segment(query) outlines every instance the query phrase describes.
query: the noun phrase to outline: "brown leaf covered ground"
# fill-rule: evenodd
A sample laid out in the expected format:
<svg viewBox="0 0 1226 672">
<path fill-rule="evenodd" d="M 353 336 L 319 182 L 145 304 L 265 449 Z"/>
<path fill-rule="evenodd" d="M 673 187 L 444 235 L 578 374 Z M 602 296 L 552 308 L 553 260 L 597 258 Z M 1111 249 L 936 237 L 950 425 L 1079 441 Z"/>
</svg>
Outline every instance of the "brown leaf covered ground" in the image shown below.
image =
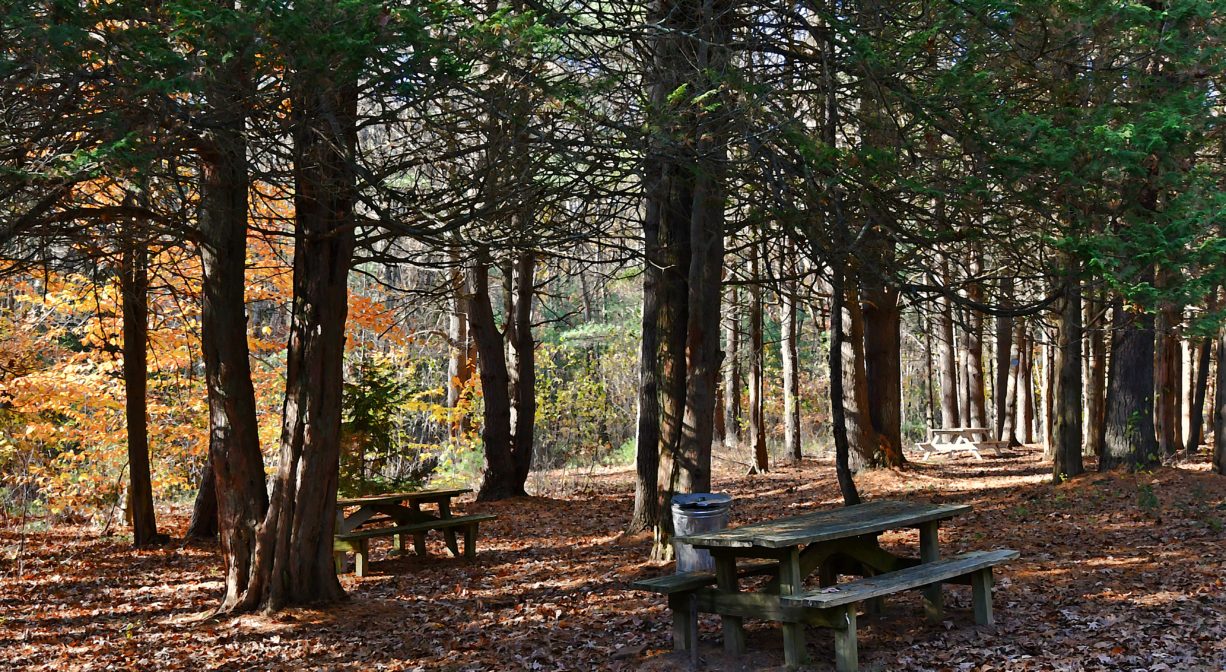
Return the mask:
<svg viewBox="0 0 1226 672">
<path fill-rule="evenodd" d="M 626 588 L 635 579 L 669 570 L 644 562 L 649 538 L 619 536 L 632 502 L 630 473 L 622 472 L 579 478 L 569 473 L 568 494 L 489 504 L 461 502 L 462 512 L 497 512 L 499 520 L 483 527 L 477 562 L 448 559 L 440 541 L 431 541 L 431 557 L 382 560 L 386 545 L 377 548 L 371 577 L 342 579 L 351 600 L 328 611 L 299 609 L 273 616 L 208 618 L 221 587 L 219 559 L 214 549 L 175 546 L 134 552 L 120 538 L 75 526 L 28 533 L 20 560 L 13 561 L 21 536 L 11 527 L 0 532 L 4 562 L 0 579 L 0 669 L 45 670 L 163 669 L 494 670 L 685 669 L 688 659 L 669 652 L 668 614 L 661 598 Z M 996 591 L 997 626 L 977 628 L 970 618 L 968 588 L 946 587 L 947 622 L 925 625 L 914 595 L 894 597 L 883 615 L 860 620 L 861 670 L 1167 670 L 1226 671 L 1226 480 L 1196 463 L 1139 474 L 1092 474 L 1053 486 L 1031 451 L 978 462 L 964 458 L 860 476 L 860 489 L 869 498 L 896 498 L 973 504 L 975 511 L 941 530 L 944 552 L 1005 547 L 1021 550 L 1023 559 L 1002 569 Z M 717 474 L 716 489 L 738 497 L 733 521 L 740 523 L 838 505 L 830 462 L 808 460 L 800 466 L 781 466 L 767 476 L 744 477 L 730 470 Z M 734 660 L 722 656 L 718 618 L 702 617 L 702 669 L 766 669 L 782 665 L 780 633 L 769 623 L 748 623 L 749 655 Z M 811 627 L 807 640 L 814 670 L 832 670 L 832 635 Z M 915 553 L 916 534 L 884 534 L 885 545 Z M 171 515 L 171 530 L 182 533 L 186 517 Z M 558 486 L 561 477 L 538 480 Z"/>
</svg>

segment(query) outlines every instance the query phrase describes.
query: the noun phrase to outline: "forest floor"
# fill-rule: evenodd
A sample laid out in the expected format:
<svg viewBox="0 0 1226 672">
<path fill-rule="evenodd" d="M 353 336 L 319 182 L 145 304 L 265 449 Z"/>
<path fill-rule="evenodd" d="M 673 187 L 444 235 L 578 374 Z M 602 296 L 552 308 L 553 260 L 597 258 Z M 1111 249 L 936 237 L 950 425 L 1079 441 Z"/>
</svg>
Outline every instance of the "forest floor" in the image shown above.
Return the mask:
<svg viewBox="0 0 1226 672">
<path fill-rule="evenodd" d="M 670 652 L 669 617 L 662 598 L 628 589 L 631 581 L 671 569 L 645 562 L 650 537 L 620 535 L 632 503 L 631 472 L 625 470 L 579 477 L 570 472 L 567 493 L 495 503 L 460 502 L 460 511 L 498 513 L 499 519 L 483 527 L 476 562 L 448 558 L 439 540 L 431 540 L 429 558 L 382 559 L 388 545 L 376 546 L 370 577 L 343 576 L 350 600 L 330 610 L 296 609 L 273 616 L 209 617 L 222 585 L 217 549 L 175 545 L 156 550 L 132 551 L 121 536 L 102 536 L 95 528 L 58 526 L 24 535 L 10 526 L 0 534 L 0 669 L 46 670 L 259 669 L 398 670 L 667 670 L 688 668 L 688 657 Z M 891 599 L 884 614 L 860 619 L 860 669 L 868 671 L 1137 670 L 1226 671 L 1226 480 L 1197 461 L 1140 474 L 1091 474 L 1054 486 L 1036 452 L 1024 450 L 1003 458 L 958 458 L 863 475 L 857 481 L 865 497 L 972 504 L 975 510 L 940 529 L 944 552 L 1005 547 L 1019 550 L 1023 557 L 998 571 L 995 626 L 974 626 L 966 587 L 946 587 L 947 621 L 928 626 L 914 593 Z M 734 525 L 839 505 L 831 463 L 808 459 L 799 466 L 781 465 L 768 475 L 751 477 L 723 462 L 713 489 L 735 495 Z M 723 656 L 718 618 L 701 618 L 701 670 L 758 670 L 782 666 L 780 629 L 767 623 L 747 623 L 749 654 L 736 659 Z M 813 670 L 833 670 L 832 633 L 810 627 L 807 639 Z M 885 546 L 915 553 L 916 534 L 894 533 L 882 537 Z M 172 512 L 162 525 L 181 536 L 187 516 Z"/>
</svg>

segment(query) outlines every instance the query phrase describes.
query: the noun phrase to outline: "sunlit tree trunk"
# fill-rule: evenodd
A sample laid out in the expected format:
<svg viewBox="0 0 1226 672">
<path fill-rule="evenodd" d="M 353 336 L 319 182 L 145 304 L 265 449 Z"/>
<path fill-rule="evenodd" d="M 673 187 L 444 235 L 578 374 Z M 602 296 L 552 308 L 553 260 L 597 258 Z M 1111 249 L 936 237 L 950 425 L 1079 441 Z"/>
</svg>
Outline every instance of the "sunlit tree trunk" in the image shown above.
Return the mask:
<svg viewBox="0 0 1226 672">
<path fill-rule="evenodd" d="M 849 448 L 849 466 L 853 472 L 877 466 L 879 462 L 880 439 L 872 425 L 863 353 L 864 327 L 858 293 L 858 284 L 854 275 L 848 271 L 845 276 L 844 300 L 840 313 L 842 366 L 843 414 Z"/>
<path fill-rule="evenodd" d="M 847 393 L 843 388 L 846 377 L 843 367 L 848 358 L 844 354 L 846 346 L 843 320 L 835 317 L 845 315 L 845 287 L 850 284 L 844 274 L 845 262 L 832 263 L 831 276 L 831 292 L 832 298 L 830 328 L 830 345 L 829 360 L 832 427 L 836 456 L 836 474 L 844 504 L 850 506 L 861 502 L 850 468 L 850 451 L 849 432 L 844 405 Z"/>
<path fill-rule="evenodd" d="M 784 403 L 784 452 L 794 461 L 799 462 L 802 456 L 801 449 L 801 417 L 798 396 L 799 381 L 798 366 L 799 354 L 798 331 L 798 315 L 796 295 L 796 282 L 792 277 L 796 271 L 794 260 L 795 252 L 794 244 L 790 240 L 785 242 L 783 255 L 784 259 L 781 265 L 782 276 L 780 298 L 781 351 Z"/>
<path fill-rule="evenodd" d="M 966 369 L 967 373 L 966 384 L 969 415 L 966 422 L 970 426 L 988 428 L 985 382 L 983 367 L 983 314 L 972 306 L 967 308 L 966 360 Z M 967 289 L 967 297 L 973 302 L 983 302 L 983 287 L 977 282 L 972 282 Z M 972 277 L 979 276 L 982 266 L 982 254 L 976 250 L 972 255 L 969 271 Z"/>
<path fill-rule="evenodd" d="M 724 396 L 725 430 L 725 445 L 731 448 L 736 448 L 740 446 L 742 416 L 741 393 L 743 386 L 742 372 L 740 358 L 740 316 L 739 289 L 734 286 L 727 289 L 728 303 L 724 321 L 725 325 L 724 329 L 726 348 L 723 364 L 724 378 L 723 392 Z"/>
<path fill-rule="evenodd" d="M 1083 473 L 1082 452 L 1082 355 L 1082 297 L 1077 260 L 1070 254 L 1064 254 L 1065 276 L 1059 304 L 1059 323 L 1054 351 L 1053 440 L 1054 465 L 1053 477 L 1056 482 Z"/>
<path fill-rule="evenodd" d="M 943 427 L 948 428 L 960 426 L 956 346 L 954 338 L 953 309 L 951 301 L 947 297 L 943 296 L 937 299 L 936 327 L 938 358 L 938 369 L 940 377 L 941 422 Z M 941 281 L 947 284 L 949 275 L 947 271 L 942 274 Z M 943 266 L 947 268 L 947 262 L 943 261 Z"/>
<path fill-rule="evenodd" d="M 1025 339 L 1024 322 L 1020 320 L 1013 320 L 1012 328 L 1013 332 L 1010 338 L 1012 346 L 1009 356 L 1009 363 L 1006 371 L 1007 379 L 1005 383 L 1004 406 L 1004 418 L 998 439 L 1007 442 L 1013 448 L 1020 444 L 1018 428 L 1020 428 L 1019 395 L 1022 391 L 1022 362 Z"/>
<path fill-rule="evenodd" d="M 659 496 L 660 429 L 659 368 L 660 333 L 659 328 L 659 298 L 661 270 L 658 257 L 659 213 L 660 204 L 657 200 L 647 199 L 643 228 L 644 238 L 644 270 L 642 292 L 642 311 L 640 335 L 636 432 L 636 483 L 634 508 L 627 531 L 633 533 L 657 527 L 660 515 Z"/>
<path fill-rule="evenodd" d="M 1021 363 L 1018 373 L 1019 415 L 1018 421 L 1019 425 L 1018 440 L 1025 444 L 1033 444 L 1035 440 L 1035 383 L 1033 370 L 1035 341 L 1030 328 L 1026 326 L 1019 342 L 1019 351 Z"/>
<path fill-rule="evenodd" d="M 514 479 L 522 489 L 527 480 L 531 468 L 534 446 L 536 411 L 535 366 L 535 343 L 532 331 L 533 300 L 535 293 L 535 255 L 530 252 L 522 252 L 517 255 L 513 265 L 513 301 L 508 328 L 508 367 L 511 410 L 512 456 L 515 468 Z"/>
</svg>

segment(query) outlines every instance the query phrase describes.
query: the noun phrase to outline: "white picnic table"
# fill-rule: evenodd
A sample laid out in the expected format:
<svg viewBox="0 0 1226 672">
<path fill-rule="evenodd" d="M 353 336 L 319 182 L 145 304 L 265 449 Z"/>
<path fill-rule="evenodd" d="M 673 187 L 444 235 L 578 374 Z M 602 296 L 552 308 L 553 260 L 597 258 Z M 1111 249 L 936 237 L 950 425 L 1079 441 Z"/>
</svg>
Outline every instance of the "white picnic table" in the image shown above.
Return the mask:
<svg viewBox="0 0 1226 672">
<path fill-rule="evenodd" d="M 984 427 L 951 427 L 949 428 L 929 428 L 927 442 L 916 443 L 916 448 L 924 452 L 920 460 L 925 460 L 933 454 L 969 453 L 977 459 L 982 460 L 981 449 L 991 449 L 998 457 L 1005 442 L 989 438 L 992 431 Z"/>
</svg>

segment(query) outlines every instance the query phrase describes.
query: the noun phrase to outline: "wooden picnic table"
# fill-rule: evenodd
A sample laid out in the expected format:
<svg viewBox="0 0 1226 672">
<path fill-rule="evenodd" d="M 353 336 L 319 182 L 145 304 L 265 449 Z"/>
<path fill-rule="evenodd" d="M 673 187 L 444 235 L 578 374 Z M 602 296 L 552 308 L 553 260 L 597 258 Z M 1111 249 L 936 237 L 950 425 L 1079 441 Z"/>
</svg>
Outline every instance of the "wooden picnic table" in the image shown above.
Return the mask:
<svg viewBox="0 0 1226 672">
<path fill-rule="evenodd" d="M 471 492 L 468 488 L 453 488 L 391 493 L 353 498 L 339 498 L 337 502 L 335 535 L 346 534 L 373 523 L 392 522 L 398 526 L 444 520 L 452 517 L 450 506 L 451 498 Z M 453 555 L 459 555 L 455 529 L 449 527 L 442 529 L 447 546 Z M 426 553 L 425 530 L 413 533 L 415 552 L 423 557 Z M 404 553 L 404 535 L 396 535 L 395 551 Z M 422 510 L 422 504 L 434 504 L 436 508 L 435 514 Z M 357 508 L 346 515 L 344 510 Z"/>
<path fill-rule="evenodd" d="M 976 459 L 983 460 L 982 456 L 979 451 L 983 448 L 990 448 L 999 456 L 1002 448 L 1007 442 L 991 439 L 991 430 L 984 427 L 952 427 L 950 428 L 929 428 L 927 441 L 916 445 L 917 449 L 923 451 L 922 459 L 926 459 L 931 453 L 944 454 L 960 452 L 970 452 Z"/>
<path fill-rule="evenodd" d="M 802 595 L 804 579 L 816 572 L 823 587 L 835 584 L 839 573 L 887 578 L 888 573 L 939 560 L 938 531 L 940 522 L 970 511 L 970 506 L 882 500 L 746 525 L 724 530 L 678 537 L 678 541 L 709 550 L 716 562 L 715 587 L 695 590 L 696 610 L 721 614 L 725 649 L 735 655 L 745 652 L 743 617 L 782 621 L 786 664 L 799 665 L 804 659 L 804 624 L 809 623 L 829 625 L 846 632 L 847 624 L 827 623 L 829 611 L 799 607 L 785 597 Z M 772 580 L 759 592 L 741 592 L 738 582 L 738 561 L 765 558 L 780 562 Z M 919 559 L 896 556 L 879 547 L 877 536 L 885 530 L 919 528 Z M 924 588 L 925 610 L 930 619 L 941 619 L 942 600 L 939 582 Z M 851 645 L 839 651 L 849 651 L 850 661 L 840 657 L 838 669 L 855 669 L 854 609 L 842 617 L 850 619 Z"/>
</svg>

